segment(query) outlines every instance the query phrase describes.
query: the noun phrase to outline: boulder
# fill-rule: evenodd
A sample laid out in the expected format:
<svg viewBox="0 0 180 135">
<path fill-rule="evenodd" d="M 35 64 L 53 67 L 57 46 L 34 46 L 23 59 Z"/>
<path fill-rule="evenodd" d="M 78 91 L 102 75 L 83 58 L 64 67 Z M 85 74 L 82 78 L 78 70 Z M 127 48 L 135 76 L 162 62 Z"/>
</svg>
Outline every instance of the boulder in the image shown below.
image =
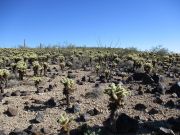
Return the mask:
<svg viewBox="0 0 180 135">
<path fill-rule="evenodd" d="M 176 93 L 179 98 L 180 96 L 180 82 L 175 82 L 177 83 L 173 84 L 168 92 L 171 93 Z"/>
</svg>

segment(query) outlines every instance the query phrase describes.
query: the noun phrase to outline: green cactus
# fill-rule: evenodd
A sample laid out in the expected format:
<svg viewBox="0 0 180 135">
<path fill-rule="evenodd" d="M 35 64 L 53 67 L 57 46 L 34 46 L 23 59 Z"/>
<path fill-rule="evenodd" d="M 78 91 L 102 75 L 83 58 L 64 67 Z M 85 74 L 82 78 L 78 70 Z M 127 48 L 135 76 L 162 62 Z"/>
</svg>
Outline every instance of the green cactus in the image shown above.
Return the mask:
<svg viewBox="0 0 180 135">
<path fill-rule="evenodd" d="M 70 123 L 72 122 L 73 118 L 69 117 L 71 118 L 68 117 L 66 113 L 62 113 L 60 116 L 59 120 L 58 118 L 58 124 L 59 122 L 61 126 L 61 130 L 63 131 L 68 135 L 70 135 Z"/>
<path fill-rule="evenodd" d="M 145 63 L 144 66 L 144 70 L 146 73 L 150 73 L 153 67 L 154 66 L 150 63 Z"/>
<path fill-rule="evenodd" d="M 19 60 L 21 61 L 18 61 L 16 67 L 19 73 L 19 79 L 22 80 L 23 80 L 24 74 L 26 73 L 27 65 L 23 60 Z"/>
<path fill-rule="evenodd" d="M 38 88 L 39 84 L 42 80 L 42 78 L 40 77 L 33 77 L 33 80 L 36 88 Z"/>
<path fill-rule="evenodd" d="M 66 97 L 67 108 L 68 106 L 68 109 L 70 105 L 70 101 L 69 97 L 70 99 L 69 95 L 74 92 L 75 89 L 76 91 L 76 88 L 74 80 L 68 78 L 64 78 L 61 80 L 61 84 L 62 82 L 64 86 L 63 93 Z"/>
<path fill-rule="evenodd" d="M 38 61 L 35 61 L 32 63 L 33 65 L 34 76 L 38 76 L 40 72 L 42 69 L 42 68 Z"/>
</svg>

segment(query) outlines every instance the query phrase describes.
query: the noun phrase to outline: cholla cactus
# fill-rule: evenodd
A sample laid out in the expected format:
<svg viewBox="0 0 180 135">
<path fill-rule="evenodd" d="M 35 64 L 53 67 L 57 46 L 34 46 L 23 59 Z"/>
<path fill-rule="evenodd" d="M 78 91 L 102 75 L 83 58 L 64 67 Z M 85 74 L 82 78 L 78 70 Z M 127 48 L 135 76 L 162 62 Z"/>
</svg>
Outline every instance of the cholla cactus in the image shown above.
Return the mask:
<svg viewBox="0 0 180 135">
<path fill-rule="evenodd" d="M 18 61 L 18 62 L 16 66 L 19 73 L 19 79 L 22 80 L 23 80 L 24 74 L 26 73 L 27 65 L 23 60 L 22 60 Z"/>
<path fill-rule="evenodd" d="M 38 88 L 39 84 L 42 80 L 42 78 L 40 77 L 33 77 L 33 80 L 36 88 Z"/>
<path fill-rule="evenodd" d="M 69 95 L 73 92 L 75 92 L 73 91 L 77 89 L 76 88 L 74 80 L 68 78 L 64 78 L 61 80 L 61 84 L 62 82 L 64 84 L 64 88 L 63 93 L 66 97 L 67 106 L 69 109 L 70 103 Z"/>
<path fill-rule="evenodd" d="M 109 69 L 105 69 L 104 71 L 106 79 L 107 81 L 109 79 L 111 72 Z"/>
<path fill-rule="evenodd" d="M 61 62 L 60 64 L 59 62 L 59 66 L 62 72 L 64 71 L 65 66 L 65 62 Z"/>
<path fill-rule="evenodd" d="M 150 73 L 153 67 L 154 66 L 150 63 L 145 63 L 144 66 L 144 70 L 146 73 Z"/>
<path fill-rule="evenodd" d="M 62 55 L 60 56 L 59 57 L 59 63 L 64 62 L 65 61 L 65 57 Z"/>
<path fill-rule="evenodd" d="M 58 120 L 58 121 L 60 124 L 62 128 L 61 129 L 65 132 L 66 132 L 67 135 L 70 135 L 70 123 L 72 122 L 73 118 L 69 118 L 66 113 L 62 113 L 64 114 L 61 114 L 59 119 Z"/>
<path fill-rule="evenodd" d="M 38 61 L 34 61 L 33 64 L 34 77 L 35 75 L 36 77 L 39 73 L 39 72 L 42 68 Z"/>
<path fill-rule="evenodd" d="M 101 67 L 99 64 L 95 64 L 97 65 L 95 66 L 97 77 L 99 75 L 99 71 Z"/>
<path fill-rule="evenodd" d="M 1 93 L 4 93 L 4 89 L 7 85 L 8 81 L 8 77 L 10 74 L 8 70 L 6 69 L 0 69 L 0 87 Z"/>
<path fill-rule="evenodd" d="M 44 76 L 47 74 L 47 70 L 48 66 L 49 66 L 47 62 L 44 62 L 43 64 Z"/>
<path fill-rule="evenodd" d="M 105 94 L 108 94 L 110 96 L 110 100 L 113 102 L 117 103 L 118 105 L 123 106 L 124 104 L 124 98 L 129 95 L 129 91 L 128 91 L 121 85 L 117 85 L 117 86 L 113 83 L 111 84 L 110 84 L 109 88 L 105 89 Z"/>
</svg>

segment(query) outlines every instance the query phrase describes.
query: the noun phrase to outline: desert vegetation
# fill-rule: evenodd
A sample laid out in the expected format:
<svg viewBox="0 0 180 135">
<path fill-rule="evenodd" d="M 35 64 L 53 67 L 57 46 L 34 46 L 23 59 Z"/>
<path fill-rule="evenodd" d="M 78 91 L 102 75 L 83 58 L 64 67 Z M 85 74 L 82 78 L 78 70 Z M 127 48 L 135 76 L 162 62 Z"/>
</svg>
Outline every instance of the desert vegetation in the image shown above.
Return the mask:
<svg viewBox="0 0 180 135">
<path fill-rule="evenodd" d="M 180 71 L 180 54 L 176 53 L 169 53 L 166 49 L 158 47 L 154 48 L 150 51 L 139 51 L 133 48 L 126 49 L 114 48 L 83 48 L 79 47 L 55 48 L 42 48 L 1 48 L 0 51 L 0 125 L 0 135 L 41 135 L 45 134 L 50 135 L 113 135 L 129 134 L 146 135 L 152 134 L 163 135 L 176 135 L 180 134 Z"/>
</svg>

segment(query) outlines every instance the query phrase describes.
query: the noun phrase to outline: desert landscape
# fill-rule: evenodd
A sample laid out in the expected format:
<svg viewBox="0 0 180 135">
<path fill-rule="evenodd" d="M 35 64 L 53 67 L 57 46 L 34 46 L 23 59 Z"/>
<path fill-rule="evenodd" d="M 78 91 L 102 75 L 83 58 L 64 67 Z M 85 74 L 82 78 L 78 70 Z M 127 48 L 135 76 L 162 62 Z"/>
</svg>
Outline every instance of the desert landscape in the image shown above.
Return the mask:
<svg viewBox="0 0 180 135">
<path fill-rule="evenodd" d="M 148 135 L 152 134 L 159 135 L 180 135 L 180 77 L 180 54 L 176 53 L 164 53 L 141 51 L 127 49 L 107 48 L 70 48 L 28 48 L 8 49 L 0 48 L 0 88 L 1 92 L 0 97 L 0 135 L 67 135 Z"/>
</svg>

